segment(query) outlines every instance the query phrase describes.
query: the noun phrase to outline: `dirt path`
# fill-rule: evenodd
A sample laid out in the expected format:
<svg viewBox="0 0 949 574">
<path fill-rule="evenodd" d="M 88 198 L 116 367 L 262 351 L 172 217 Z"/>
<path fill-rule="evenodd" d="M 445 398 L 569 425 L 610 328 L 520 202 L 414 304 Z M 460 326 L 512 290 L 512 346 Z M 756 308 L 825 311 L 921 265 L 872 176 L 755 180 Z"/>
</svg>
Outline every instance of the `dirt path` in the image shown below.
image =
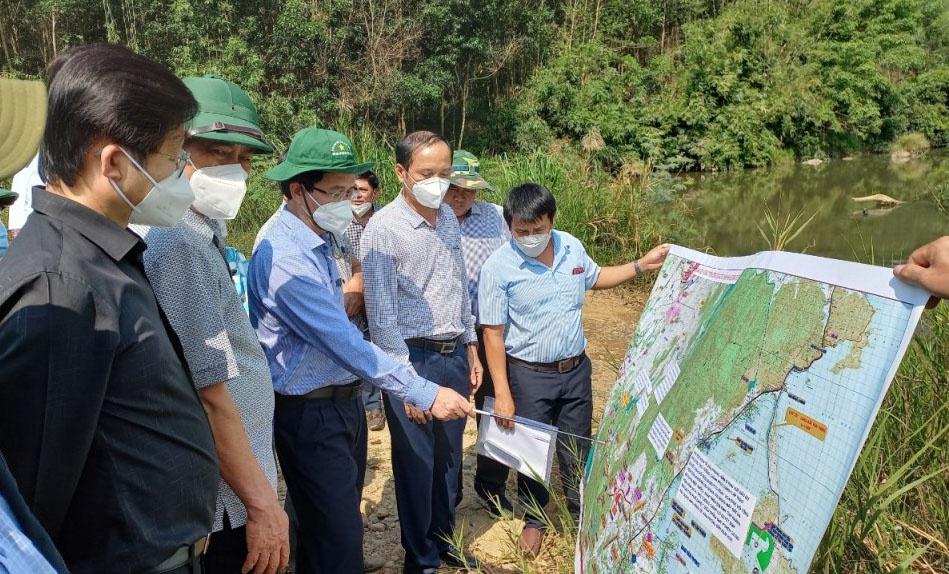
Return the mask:
<svg viewBox="0 0 949 574">
<path fill-rule="evenodd" d="M 636 291 L 589 292 L 584 310 L 585 329 L 589 343 L 587 352 L 593 362 L 594 418 L 599 417 L 615 377 L 615 366 L 622 360 L 637 318 L 647 295 Z M 390 442 L 388 430 L 370 433 L 367 480 L 362 503 L 366 521 L 365 552 L 367 564 L 380 565 L 378 572 L 393 573 L 401 572 L 403 553 L 399 539 L 399 529 L 390 463 Z M 518 571 L 513 560 L 512 543 L 519 534 L 522 523 L 518 520 L 494 521 L 475 501 L 472 484 L 475 462 L 476 425 L 469 421 L 465 435 L 464 483 L 465 497 L 459 508 L 457 526 L 462 529 L 470 551 L 488 565 L 488 572 L 513 573 Z M 536 571 L 560 572 L 563 564 L 544 564 L 542 555 Z M 513 493 L 513 479 L 509 483 L 509 493 Z"/>
</svg>

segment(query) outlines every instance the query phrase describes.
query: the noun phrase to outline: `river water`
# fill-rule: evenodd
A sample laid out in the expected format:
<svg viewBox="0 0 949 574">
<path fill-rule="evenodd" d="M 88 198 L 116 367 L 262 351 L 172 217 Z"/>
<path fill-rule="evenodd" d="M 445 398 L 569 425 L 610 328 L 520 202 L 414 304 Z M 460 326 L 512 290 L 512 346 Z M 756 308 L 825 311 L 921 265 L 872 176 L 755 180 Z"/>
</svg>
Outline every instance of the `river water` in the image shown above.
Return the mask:
<svg viewBox="0 0 949 574">
<path fill-rule="evenodd" d="M 892 162 L 888 156 L 867 156 L 846 160 L 834 160 L 815 166 L 796 164 L 757 170 L 716 174 L 697 174 L 686 176 L 690 184 L 687 194 L 692 220 L 698 235 L 692 245 L 725 256 L 743 255 L 767 249 L 768 245 L 759 231 L 759 226 L 767 231 L 766 214 L 768 210 L 782 221 L 789 214 L 803 213 L 802 221 L 816 214 L 808 226 L 785 250 L 886 265 L 902 260 L 917 247 L 941 235 L 949 234 L 949 215 L 937 209 L 932 195 L 939 184 L 949 185 L 949 152 L 932 152 L 921 157 L 902 163 Z M 907 202 L 892 209 L 878 209 L 876 205 L 855 202 L 852 198 L 880 193 Z"/>
</svg>

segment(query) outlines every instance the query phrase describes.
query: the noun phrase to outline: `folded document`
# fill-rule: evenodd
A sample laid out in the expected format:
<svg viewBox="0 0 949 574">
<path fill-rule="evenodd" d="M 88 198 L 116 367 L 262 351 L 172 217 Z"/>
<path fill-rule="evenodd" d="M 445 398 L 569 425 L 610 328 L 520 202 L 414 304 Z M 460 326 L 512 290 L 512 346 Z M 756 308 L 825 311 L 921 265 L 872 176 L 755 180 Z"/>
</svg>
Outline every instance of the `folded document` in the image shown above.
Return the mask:
<svg viewBox="0 0 949 574">
<path fill-rule="evenodd" d="M 478 453 L 498 461 L 528 477 L 541 481 L 549 485 L 552 464 L 557 437 L 557 428 L 552 426 L 515 416 L 514 430 L 508 430 L 499 426 L 493 417 L 482 415 L 477 445 Z M 486 396 L 484 410 L 494 413 L 494 399 Z"/>
</svg>

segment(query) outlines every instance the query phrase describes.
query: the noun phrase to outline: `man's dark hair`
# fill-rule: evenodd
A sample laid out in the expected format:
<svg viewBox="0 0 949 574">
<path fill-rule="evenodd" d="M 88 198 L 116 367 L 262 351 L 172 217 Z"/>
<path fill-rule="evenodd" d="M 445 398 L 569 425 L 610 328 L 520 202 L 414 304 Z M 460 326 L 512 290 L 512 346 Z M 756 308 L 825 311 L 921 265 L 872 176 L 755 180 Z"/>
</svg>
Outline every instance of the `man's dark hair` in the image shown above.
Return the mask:
<svg viewBox="0 0 949 574">
<path fill-rule="evenodd" d="M 323 179 L 325 172 L 321 171 L 307 171 L 299 174 L 287 180 L 280 182 L 281 191 L 286 199 L 291 199 L 291 193 L 290 184 L 295 182 L 300 184 L 307 190 L 309 190 Z"/>
<path fill-rule="evenodd" d="M 377 175 L 371 170 L 366 171 L 356 177 L 356 179 L 366 180 L 373 191 L 378 191 L 379 187 L 379 180 Z"/>
<path fill-rule="evenodd" d="M 46 127 L 42 143 L 40 172 L 45 181 L 61 181 L 67 185 L 73 185 L 81 172 L 85 155 L 90 145 L 98 139 L 107 139 L 121 145 L 131 154 L 141 160 L 158 149 L 168 133 L 191 119 L 197 113 L 198 105 L 188 88 L 164 65 L 117 45 L 100 43 L 75 47 L 63 52 L 47 67 L 50 78 Z"/>
<path fill-rule="evenodd" d="M 514 218 L 527 222 L 534 222 L 546 215 L 553 221 L 556 211 L 556 199 L 545 186 L 535 183 L 523 183 L 511 189 L 507 195 L 503 208 L 503 216 L 509 227 Z"/>
<path fill-rule="evenodd" d="M 430 147 L 440 142 L 448 146 L 450 153 L 453 149 L 450 143 L 440 135 L 434 132 L 422 130 L 410 133 L 400 140 L 395 149 L 397 163 L 408 169 L 416 151 Z"/>
</svg>

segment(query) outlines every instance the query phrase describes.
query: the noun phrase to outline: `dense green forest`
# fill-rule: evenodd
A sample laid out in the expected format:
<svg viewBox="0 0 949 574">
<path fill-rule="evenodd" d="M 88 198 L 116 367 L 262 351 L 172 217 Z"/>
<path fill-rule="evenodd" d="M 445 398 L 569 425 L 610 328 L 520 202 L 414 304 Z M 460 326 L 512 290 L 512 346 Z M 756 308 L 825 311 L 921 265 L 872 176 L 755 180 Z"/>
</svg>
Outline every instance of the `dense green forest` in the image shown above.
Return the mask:
<svg viewBox="0 0 949 574">
<path fill-rule="evenodd" d="M 483 198 L 498 202 L 509 187 L 527 180 L 545 183 L 558 197 L 557 225 L 579 237 L 596 260 L 605 264 L 627 262 L 662 240 L 706 249 L 687 192 L 690 181 L 724 175 L 675 176 L 676 172 L 731 169 L 888 150 L 894 145 L 949 146 L 949 0 L 431 0 L 0 0 L 0 76 L 43 77 L 46 63 L 69 46 L 95 41 L 119 42 L 166 63 L 181 75 L 214 73 L 240 83 L 258 103 L 266 132 L 282 148 L 296 130 L 311 124 L 348 131 L 363 158 L 378 163 L 386 199 L 396 193 L 393 146 L 400 134 L 419 128 L 438 129 L 458 145 L 483 155 L 485 176 L 497 189 Z M 949 483 L 947 476 L 949 305 L 945 303 L 926 316 L 893 384 L 813 563 L 812 573 L 949 572 Z M 281 200 L 263 173 L 275 158 L 257 158 L 240 216 L 228 225 L 228 242 L 249 254 L 256 233 Z M 934 208 L 949 214 L 949 182 L 919 161 L 910 161 L 901 174 L 919 188 L 909 200 L 932 196 Z M 808 218 L 775 202 L 796 166 L 783 165 L 754 184 L 758 193 L 737 200 L 775 207 L 775 219 Z M 829 202 L 888 189 L 854 187 L 845 181 L 827 192 Z M 565 573 L 573 558 L 572 537 L 558 536 Z M 857 259 L 881 263 L 869 241 Z M 791 249 L 807 248 L 807 230 Z M 758 228 L 767 244 L 781 243 Z M 820 168 L 843 172 L 833 163 Z"/>
<path fill-rule="evenodd" d="M 124 43 L 166 63 L 181 74 L 216 73 L 239 82 L 257 97 L 268 132 L 283 142 L 298 128 L 314 124 L 372 131 L 387 138 L 421 126 L 442 131 L 458 144 L 483 153 L 530 151 L 568 144 L 584 150 L 612 173 L 660 167 L 672 171 L 758 166 L 782 160 L 886 149 L 901 133 L 922 132 L 935 146 L 949 143 L 949 0 L 446 0 L 435 2 L 389 0 L 0 0 L 0 68 L 5 75 L 42 76 L 47 61 L 70 45 L 105 40 Z"/>
</svg>

